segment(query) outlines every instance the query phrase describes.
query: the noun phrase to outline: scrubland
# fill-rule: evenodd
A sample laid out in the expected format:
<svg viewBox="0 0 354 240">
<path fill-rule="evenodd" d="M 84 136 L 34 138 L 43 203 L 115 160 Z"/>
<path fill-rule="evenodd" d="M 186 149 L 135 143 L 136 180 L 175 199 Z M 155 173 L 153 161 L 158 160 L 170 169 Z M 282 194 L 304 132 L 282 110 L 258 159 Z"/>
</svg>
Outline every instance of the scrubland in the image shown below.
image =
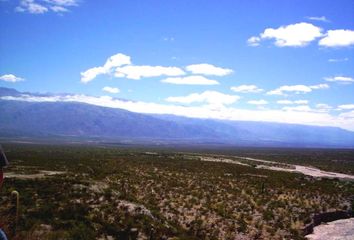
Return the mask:
<svg viewBox="0 0 354 240">
<path fill-rule="evenodd" d="M 130 239 L 188 239 L 303 239 L 301 228 L 311 220 L 311 214 L 328 211 L 347 210 L 353 206 L 354 182 L 314 178 L 295 173 L 281 172 L 224 162 L 201 161 L 199 157 L 186 153 L 161 150 L 148 151 L 136 149 L 90 146 L 69 146 L 17 145 L 9 144 L 4 146 L 12 165 L 6 170 L 10 177 L 5 180 L 0 199 L 0 214 L 6 230 L 13 239 Z M 16 227 L 15 216 L 11 194 L 14 189 L 20 193 L 19 219 Z"/>
</svg>

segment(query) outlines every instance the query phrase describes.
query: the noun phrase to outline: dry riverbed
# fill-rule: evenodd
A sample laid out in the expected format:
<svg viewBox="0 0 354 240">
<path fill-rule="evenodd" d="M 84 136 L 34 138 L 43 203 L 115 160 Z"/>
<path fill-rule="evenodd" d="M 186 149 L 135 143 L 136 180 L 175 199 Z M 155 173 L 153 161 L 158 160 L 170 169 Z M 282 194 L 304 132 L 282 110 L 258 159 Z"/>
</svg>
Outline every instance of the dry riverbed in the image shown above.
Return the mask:
<svg viewBox="0 0 354 240">
<path fill-rule="evenodd" d="M 41 170 L 36 173 L 30 174 L 20 173 L 10 172 L 6 173 L 5 177 L 8 178 L 26 179 L 30 179 L 43 178 L 50 176 L 61 174 L 65 174 L 65 172 L 59 171 L 51 171 Z"/>
<path fill-rule="evenodd" d="M 313 167 L 297 165 L 289 164 L 285 164 L 277 162 L 260 159 L 254 159 L 254 158 L 234 156 L 239 159 L 254 163 L 257 168 L 267 169 L 277 171 L 283 171 L 290 172 L 301 173 L 305 175 L 314 177 L 333 178 L 345 179 L 350 180 L 354 180 L 354 175 L 345 174 L 333 172 L 325 171 Z M 242 165 L 251 167 L 251 165 L 232 159 L 226 158 L 222 156 L 218 157 L 210 157 L 200 156 L 200 161 L 208 161 L 228 163 Z"/>
</svg>

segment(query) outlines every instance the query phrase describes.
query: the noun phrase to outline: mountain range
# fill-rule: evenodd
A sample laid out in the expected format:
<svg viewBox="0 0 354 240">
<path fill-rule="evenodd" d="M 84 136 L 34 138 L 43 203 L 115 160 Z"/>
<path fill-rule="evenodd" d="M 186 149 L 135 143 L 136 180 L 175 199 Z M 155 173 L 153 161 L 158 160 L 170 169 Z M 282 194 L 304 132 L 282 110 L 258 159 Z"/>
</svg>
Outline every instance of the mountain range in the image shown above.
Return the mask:
<svg viewBox="0 0 354 240">
<path fill-rule="evenodd" d="M 14 100 L 6 100 L 10 96 L 15 97 L 24 94 L 13 89 L 0 88 L 0 136 L 13 138 L 30 137 L 44 138 L 51 137 L 78 137 L 82 139 L 97 138 L 112 141 L 128 140 L 132 142 L 136 141 L 153 142 L 159 141 L 168 144 L 215 144 L 229 146 L 260 146 L 283 147 L 354 147 L 354 132 L 335 127 L 326 127 L 292 124 L 244 121 L 233 121 L 189 118 L 171 115 L 142 114 L 116 108 L 102 107 L 84 103 L 74 102 L 34 102 Z"/>
</svg>

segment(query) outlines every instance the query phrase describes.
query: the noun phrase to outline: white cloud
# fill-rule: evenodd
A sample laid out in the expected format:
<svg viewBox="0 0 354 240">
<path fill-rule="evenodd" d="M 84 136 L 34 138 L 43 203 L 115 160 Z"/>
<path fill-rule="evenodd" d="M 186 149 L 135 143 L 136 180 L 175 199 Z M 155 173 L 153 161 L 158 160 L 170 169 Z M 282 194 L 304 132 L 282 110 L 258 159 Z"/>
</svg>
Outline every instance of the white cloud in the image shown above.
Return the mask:
<svg viewBox="0 0 354 240">
<path fill-rule="evenodd" d="M 59 13 L 67 12 L 69 11 L 68 7 L 77 6 L 79 1 L 75 0 L 44 0 L 40 1 L 34 0 L 21 0 L 19 4 L 15 9 L 15 11 L 20 12 L 27 12 L 33 14 L 42 14 L 51 11 Z"/>
<path fill-rule="evenodd" d="M 202 93 L 193 93 L 186 96 L 174 97 L 168 97 L 165 101 L 172 102 L 185 104 L 198 103 L 206 103 L 212 105 L 228 105 L 234 103 L 240 99 L 240 97 L 235 95 L 229 95 L 225 94 L 215 91 L 206 91 Z"/>
<path fill-rule="evenodd" d="M 252 100 L 248 101 L 249 104 L 256 105 L 265 105 L 269 103 L 265 100 L 261 99 L 262 100 Z"/>
<path fill-rule="evenodd" d="M 339 114 L 339 117 L 343 118 L 348 119 L 354 122 L 354 110 L 352 111 L 346 112 Z"/>
<path fill-rule="evenodd" d="M 103 74 L 118 78 L 124 78 L 138 80 L 142 78 L 146 78 L 166 76 L 167 78 L 161 81 L 165 83 L 199 85 L 215 85 L 220 83 L 216 80 L 212 80 L 202 76 L 194 76 L 180 77 L 187 74 L 184 70 L 175 66 L 161 66 L 139 65 L 132 64 L 130 56 L 119 53 L 109 58 L 103 66 L 93 67 L 81 73 L 81 82 L 86 83 L 91 81 L 99 75 L 103 75 Z M 223 76 L 232 73 L 231 69 L 217 67 L 210 64 L 196 64 L 187 66 L 186 69 L 191 72 L 207 75 Z"/>
<path fill-rule="evenodd" d="M 250 37 L 247 41 L 248 45 L 251 46 L 255 47 L 260 45 L 261 38 L 256 36 L 254 36 Z"/>
<path fill-rule="evenodd" d="M 317 84 L 319 85 L 314 85 L 310 86 L 310 88 L 315 90 L 320 89 L 328 89 L 329 87 L 329 85 L 327 84 Z"/>
<path fill-rule="evenodd" d="M 175 38 L 173 37 L 163 37 L 163 41 L 166 41 L 171 42 L 175 41 Z"/>
<path fill-rule="evenodd" d="M 303 124 L 321 126 L 330 126 L 339 127 L 354 131 L 354 111 L 343 113 L 337 116 L 324 112 L 315 112 L 305 106 L 293 110 L 289 109 L 285 110 L 258 109 L 254 110 L 239 109 L 231 107 L 216 108 L 211 108 L 205 105 L 195 107 L 191 107 L 151 103 L 147 102 L 143 102 L 125 101 L 107 96 L 98 97 L 94 97 L 83 95 L 49 96 L 50 97 L 24 95 L 19 97 L 0 97 L 1 99 L 43 102 L 48 101 L 75 102 L 81 102 L 100 106 L 124 109 L 129 111 L 141 113 L 166 114 L 172 114 L 182 116 L 198 118 L 205 118 L 229 120 L 254 121 L 279 122 L 282 123 Z"/>
<path fill-rule="evenodd" d="M 354 79 L 351 77 L 340 76 L 337 76 L 333 77 L 329 77 L 323 78 L 327 81 L 331 82 L 348 83 L 346 84 L 354 82 Z"/>
<path fill-rule="evenodd" d="M 309 86 L 303 85 L 288 85 L 282 86 L 274 90 L 267 92 L 268 95 L 286 95 L 286 93 L 290 93 L 301 94 L 312 92 L 312 90 L 316 89 L 325 89 L 329 88 L 328 84 L 320 84 L 316 85 Z"/>
<path fill-rule="evenodd" d="M 307 93 L 312 91 L 313 90 L 309 87 L 304 85 L 293 85 L 291 86 L 285 85 L 271 91 L 267 92 L 268 95 L 286 95 L 285 92 L 295 92 L 296 94 L 303 93 Z"/>
<path fill-rule="evenodd" d="M 339 105 L 338 108 L 340 110 L 349 110 L 354 109 L 354 104 L 345 104 L 343 105 Z"/>
<path fill-rule="evenodd" d="M 319 41 L 319 45 L 321 46 L 328 47 L 345 47 L 349 46 L 354 45 L 354 32 L 353 30 L 349 30 L 340 29 L 336 30 L 331 30 L 327 31 L 326 36 Z"/>
<path fill-rule="evenodd" d="M 188 76 L 184 77 L 174 77 L 168 78 L 161 80 L 161 82 L 166 83 L 181 85 L 218 85 L 219 83 L 218 81 L 209 79 L 202 76 Z"/>
<path fill-rule="evenodd" d="M 32 102 L 59 102 L 63 101 L 64 102 L 69 97 L 74 96 L 74 95 L 56 96 L 35 96 L 27 94 L 23 94 L 20 96 L 15 96 L 17 97 L 11 96 L 6 96 L 0 97 L 0 99 L 7 100 L 21 101 Z"/>
<path fill-rule="evenodd" d="M 330 105 L 321 103 L 320 104 L 316 104 L 316 109 L 317 107 L 318 111 L 321 111 L 326 112 L 332 109 L 332 107 Z"/>
<path fill-rule="evenodd" d="M 324 113 L 328 112 L 333 108 L 327 104 L 316 104 L 316 105 L 314 109 L 307 105 L 308 104 L 302 104 L 304 105 L 300 105 L 289 107 L 283 107 L 282 110 L 287 111 L 307 112 L 320 113 Z"/>
<path fill-rule="evenodd" d="M 81 75 L 81 82 L 86 83 L 91 81 L 99 75 L 108 73 L 108 71 L 103 67 L 94 67 L 80 73 Z"/>
<path fill-rule="evenodd" d="M 137 80 L 146 77 L 170 76 L 178 76 L 186 74 L 183 70 L 177 67 L 173 67 L 153 66 L 140 66 L 128 65 L 130 66 L 125 66 L 116 68 L 115 71 L 115 76 L 118 77 L 125 77 L 129 79 L 132 79 Z"/>
<path fill-rule="evenodd" d="M 278 100 L 277 102 L 278 104 L 287 105 L 294 104 L 294 102 L 289 100 Z"/>
<path fill-rule="evenodd" d="M 59 12 L 57 13 L 62 12 L 66 12 L 70 11 L 66 8 L 61 6 L 51 6 L 50 9 L 55 12 Z"/>
<path fill-rule="evenodd" d="M 78 1 L 76 0 L 43 0 L 46 2 L 54 5 L 63 6 L 76 6 L 78 5 Z"/>
<path fill-rule="evenodd" d="M 127 55 L 120 53 L 119 53 L 112 56 L 108 59 L 103 67 L 110 70 L 111 69 L 115 67 L 119 67 L 125 65 L 131 64 L 131 57 Z"/>
<path fill-rule="evenodd" d="M 106 86 L 107 87 L 103 87 L 102 90 L 109 93 L 115 94 L 120 92 L 121 91 L 117 88 Z"/>
<path fill-rule="evenodd" d="M 108 74 L 112 72 L 113 68 L 118 67 L 124 65 L 131 64 L 130 56 L 125 55 L 120 53 L 114 55 L 107 59 L 106 63 L 102 66 L 98 67 L 94 67 L 87 70 L 83 72 L 81 72 L 81 82 L 86 83 L 91 81 L 99 75 L 102 74 Z"/>
<path fill-rule="evenodd" d="M 252 46 L 257 46 L 261 40 L 268 39 L 273 39 L 275 40 L 274 44 L 279 47 L 300 47 L 308 45 L 309 43 L 322 36 L 322 30 L 321 28 L 309 23 L 301 22 L 302 23 L 291 24 L 286 26 L 282 26 L 276 29 L 272 28 L 268 28 L 264 30 L 264 32 L 259 35 L 259 37 L 254 36 L 248 39 L 248 43 Z"/>
<path fill-rule="evenodd" d="M 21 0 L 20 3 L 20 5 L 15 8 L 15 11 L 20 12 L 27 12 L 33 14 L 42 14 L 48 11 L 48 8 L 43 5 L 40 4 L 35 2 L 34 0 Z"/>
<path fill-rule="evenodd" d="M 293 101 L 289 100 L 278 100 L 277 103 L 279 104 L 286 105 L 299 104 L 303 105 L 308 104 L 308 100 L 297 100 Z"/>
<path fill-rule="evenodd" d="M 290 107 L 285 107 L 281 108 L 285 111 L 287 111 L 294 112 L 292 111 L 299 112 L 309 112 L 314 111 L 307 105 L 298 105 L 300 106 Z"/>
<path fill-rule="evenodd" d="M 295 99 L 294 104 L 307 104 L 310 102 L 307 100 L 296 100 Z"/>
<path fill-rule="evenodd" d="M 217 76 L 223 76 L 231 74 L 234 71 L 231 69 L 224 68 L 213 66 L 215 65 L 204 63 L 200 64 L 187 65 L 186 70 L 191 72 L 194 74 L 212 75 Z"/>
<path fill-rule="evenodd" d="M 328 59 L 328 62 L 333 62 L 331 63 L 340 62 L 344 62 L 349 60 L 349 58 L 340 58 L 336 59 L 332 58 L 333 59 Z"/>
<path fill-rule="evenodd" d="M 0 80 L 6 81 L 9 82 L 15 82 L 24 81 L 24 79 L 20 77 L 18 77 L 12 74 L 6 74 L 1 76 L 0 75 Z"/>
<path fill-rule="evenodd" d="M 241 85 L 239 86 L 235 86 L 231 87 L 231 90 L 235 92 L 246 93 L 258 93 L 264 91 L 264 90 L 260 88 L 255 85 Z"/>
<path fill-rule="evenodd" d="M 294 106 L 296 107 L 283 107 L 282 109 L 285 111 L 294 111 L 307 112 L 311 112 L 324 113 L 329 111 L 333 108 L 327 104 L 316 104 L 314 109 L 307 105 L 307 103 L 303 103 L 305 104 Z"/>
<path fill-rule="evenodd" d="M 324 16 L 319 17 L 313 16 L 311 17 L 306 17 L 307 19 L 316 21 L 329 22 L 331 22 Z"/>
</svg>

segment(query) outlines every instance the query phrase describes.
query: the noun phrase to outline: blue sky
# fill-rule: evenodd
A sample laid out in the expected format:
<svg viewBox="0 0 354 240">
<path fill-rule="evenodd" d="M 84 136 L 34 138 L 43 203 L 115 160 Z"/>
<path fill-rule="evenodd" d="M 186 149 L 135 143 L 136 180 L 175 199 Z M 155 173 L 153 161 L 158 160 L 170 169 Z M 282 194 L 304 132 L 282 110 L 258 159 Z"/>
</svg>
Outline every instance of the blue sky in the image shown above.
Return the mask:
<svg viewBox="0 0 354 240">
<path fill-rule="evenodd" d="M 195 117 L 212 117 L 225 119 L 277 121 L 321 125 L 332 125 L 354 130 L 354 4 L 353 0 L 325 1 L 197 1 L 184 0 L 168 1 L 138 1 L 38 0 L 1 0 L 0 5 L 0 27 L 2 31 L 0 42 L 0 86 L 15 88 L 21 91 L 81 94 L 80 101 L 106 106 L 120 107 L 139 112 L 170 113 Z M 140 106 L 122 105 L 102 96 L 107 96 L 141 102 Z"/>
</svg>

